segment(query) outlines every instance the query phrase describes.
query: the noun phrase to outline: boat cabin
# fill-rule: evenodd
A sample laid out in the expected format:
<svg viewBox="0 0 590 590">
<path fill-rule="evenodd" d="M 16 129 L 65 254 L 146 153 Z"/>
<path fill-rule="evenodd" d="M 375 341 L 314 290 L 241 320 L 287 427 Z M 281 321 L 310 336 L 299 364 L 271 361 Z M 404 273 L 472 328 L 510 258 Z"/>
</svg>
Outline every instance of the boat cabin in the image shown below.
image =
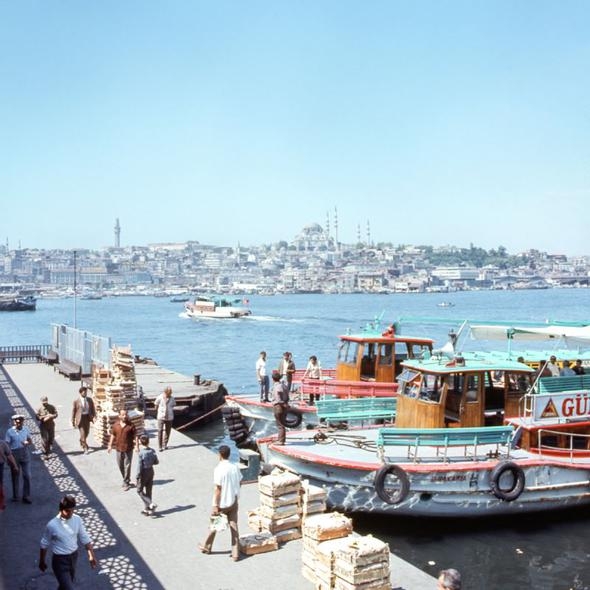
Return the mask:
<svg viewBox="0 0 590 590">
<path fill-rule="evenodd" d="M 423 360 L 408 360 L 403 363 L 403 370 L 398 379 L 398 394 L 396 426 L 403 428 L 479 427 L 503 424 L 506 417 L 519 415 L 519 405 L 524 395 L 532 386 L 535 371 L 525 364 L 507 360 L 469 359 L 458 357 L 451 360 L 441 356 Z"/>
<path fill-rule="evenodd" d="M 417 359 L 431 355 L 433 347 L 433 339 L 396 336 L 392 328 L 381 334 L 364 334 L 340 336 L 340 341 L 335 378 L 342 381 L 369 381 L 393 383 L 402 369 L 401 363 L 409 359 Z"/>
</svg>

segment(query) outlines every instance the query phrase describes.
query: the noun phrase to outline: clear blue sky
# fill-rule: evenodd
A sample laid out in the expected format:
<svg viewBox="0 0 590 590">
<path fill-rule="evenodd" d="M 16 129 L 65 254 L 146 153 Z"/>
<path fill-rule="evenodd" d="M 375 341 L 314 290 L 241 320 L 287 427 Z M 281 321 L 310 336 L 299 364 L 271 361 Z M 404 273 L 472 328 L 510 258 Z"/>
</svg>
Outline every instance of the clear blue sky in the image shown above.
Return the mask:
<svg viewBox="0 0 590 590">
<path fill-rule="evenodd" d="M 310 222 L 324 223 L 338 209 L 339 241 L 356 242 L 358 223 L 364 239 L 368 220 L 374 242 L 493 247 L 503 245 L 512 253 L 532 247 L 564 254 L 590 254 L 588 223 L 590 212 L 590 2 L 584 0 L 354 1 L 293 0 L 243 1 L 0 0 L 0 241 L 14 247 L 98 248 L 112 244 L 115 219 L 120 218 L 122 245 L 191 240 L 212 244 L 252 245 L 290 239 Z"/>
</svg>

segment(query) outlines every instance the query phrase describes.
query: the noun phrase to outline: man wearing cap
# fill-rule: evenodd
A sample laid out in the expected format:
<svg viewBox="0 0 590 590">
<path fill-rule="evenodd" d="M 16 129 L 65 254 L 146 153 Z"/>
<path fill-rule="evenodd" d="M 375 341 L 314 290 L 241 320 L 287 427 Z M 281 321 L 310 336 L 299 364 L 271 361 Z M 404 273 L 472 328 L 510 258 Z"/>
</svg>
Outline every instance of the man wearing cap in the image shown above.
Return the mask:
<svg viewBox="0 0 590 590">
<path fill-rule="evenodd" d="M 94 421 L 96 414 L 93 400 L 87 396 L 87 388 L 83 386 L 79 390 L 79 397 L 73 402 L 71 423 L 72 421 L 72 426 L 79 429 L 80 441 L 81 447 L 86 455 L 89 451 L 89 447 L 87 443 L 87 439 L 90 428 L 90 423 Z"/>
<path fill-rule="evenodd" d="M 51 404 L 48 403 L 48 397 L 44 395 L 41 399 L 42 406 L 36 411 L 36 416 L 39 421 L 40 434 L 43 442 L 43 448 L 44 456 L 46 457 L 51 453 L 51 449 L 55 436 L 55 420 L 58 415 L 56 408 Z"/>
<path fill-rule="evenodd" d="M 31 504 L 30 494 L 31 488 L 31 471 L 30 466 L 32 441 L 30 431 L 24 424 L 24 416 L 20 414 L 16 414 L 12 416 L 13 426 L 6 431 L 5 440 L 8 444 L 18 466 L 18 470 L 11 469 L 13 493 L 12 501 L 18 501 L 20 482 L 20 475 L 22 472 L 23 480 L 23 488 L 22 501 L 26 504 Z"/>
<path fill-rule="evenodd" d="M 59 513 L 53 519 L 48 522 L 40 542 L 39 569 L 43 572 L 47 570 L 46 557 L 49 548 L 52 552 L 52 568 L 59 585 L 59 589 L 68 590 L 73 590 L 78 552 L 78 541 L 85 547 L 91 567 L 94 569 L 98 566 L 91 539 L 87 532 L 81 518 L 74 514 L 77 500 L 72 496 L 65 496 L 59 503 Z"/>
</svg>

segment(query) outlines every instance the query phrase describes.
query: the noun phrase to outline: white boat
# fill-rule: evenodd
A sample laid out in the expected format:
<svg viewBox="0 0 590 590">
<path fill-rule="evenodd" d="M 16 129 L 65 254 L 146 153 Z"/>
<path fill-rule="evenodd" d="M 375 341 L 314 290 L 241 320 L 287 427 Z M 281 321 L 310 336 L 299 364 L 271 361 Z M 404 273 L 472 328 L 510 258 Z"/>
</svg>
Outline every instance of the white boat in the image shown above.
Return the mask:
<svg viewBox="0 0 590 590">
<path fill-rule="evenodd" d="M 533 384 L 534 371 L 523 363 L 487 357 L 449 360 L 440 355 L 427 360 L 408 360 L 403 363 L 405 369 L 399 379 L 395 427 L 351 428 L 345 431 L 324 428 L 307 431 L 288 432 L 285 446 L 278 444 L 274 436 L 257 441 L 264 463 L 292 471 L 327 489 L 329 506 L 346 511 L 360 511 L 399 515 L 451 517 L 475 517 L 487 515 L 512 515 L 590 504 L 590 376 L 542 378 Z"/>
<path fill-rule="evenodd" d="M 186 303 L 185 308 L 186 314 L 193 319 L 206 318 L 239 318 L 251 315 L 251 311 L 247 306 L 249 301 L 245 299 L 230 299 L 219 297 L 211 297 L 199 296 L 191 303 Z"/>
</svg>

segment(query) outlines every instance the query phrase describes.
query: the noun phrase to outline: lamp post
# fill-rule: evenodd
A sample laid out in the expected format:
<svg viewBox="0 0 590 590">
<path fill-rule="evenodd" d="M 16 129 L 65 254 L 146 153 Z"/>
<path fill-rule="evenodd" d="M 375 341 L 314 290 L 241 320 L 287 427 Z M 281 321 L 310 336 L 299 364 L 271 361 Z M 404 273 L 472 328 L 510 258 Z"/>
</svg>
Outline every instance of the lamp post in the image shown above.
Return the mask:
<svg viewBox="0 0 590 590">
<path fill-rule="evenodd" d="M 78 328 L 77 327 L 77 276 L 76 278 L 77 270 L 77 252 L 75 249 L 73 252 L 73 257 L 74 275 L 73 279 L 74 299 L 74 329 Z"/>
</svg>

